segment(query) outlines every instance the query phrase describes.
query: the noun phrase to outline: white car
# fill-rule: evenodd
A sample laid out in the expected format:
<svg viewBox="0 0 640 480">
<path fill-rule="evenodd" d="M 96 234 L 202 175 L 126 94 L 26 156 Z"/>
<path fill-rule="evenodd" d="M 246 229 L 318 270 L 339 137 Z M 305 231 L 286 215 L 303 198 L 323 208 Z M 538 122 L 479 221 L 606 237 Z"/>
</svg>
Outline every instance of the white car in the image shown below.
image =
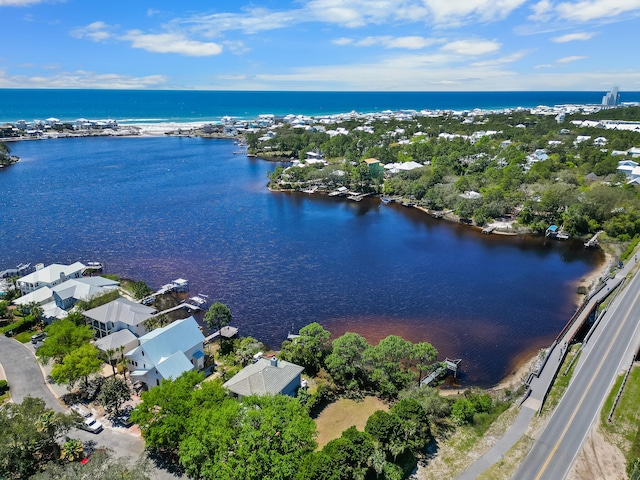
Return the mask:
<svg viewBox="0 0 640 480">
<path fill-rule="evenodd" d="M 102 424 L 98 421 L 92 415 L 86 418 L 85 418 L 83 422 L 79 427 L 80 428 L 87 431 L 95 434 L 100 433 L 103 429 Z"/>
<path fill-rule="evenodd" d="M 91 416 L 91 413 L 84 409 L 81 405 L 77 404 L 75 404 L 70 407 L 70 409 L 85 418 Z"/>
</svg>

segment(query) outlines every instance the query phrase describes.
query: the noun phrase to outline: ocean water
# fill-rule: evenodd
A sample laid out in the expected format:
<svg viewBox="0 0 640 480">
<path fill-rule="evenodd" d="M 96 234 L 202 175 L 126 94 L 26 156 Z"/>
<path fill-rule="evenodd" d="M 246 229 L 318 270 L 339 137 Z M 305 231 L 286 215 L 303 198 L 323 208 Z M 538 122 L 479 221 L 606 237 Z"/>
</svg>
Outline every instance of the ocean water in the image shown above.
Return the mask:
<svg viewBox="0 0 640 480">
<path fill-rule="evenodd" d="M 348 112 L 353 110 L 363 113 L 391 110 L 414 109 L 492 109 L 512 107 L 534 107 L 539 105 L 574 104 L 600 104 L 604 92 L 388 92 L 266 92 L 244 91 L 149 91 L 97 90 L 0 89 L 0 122 L 15 122 L 22 119 L 28 121 L 53 117 L 66 121 L 82 118 L 95 119 L 115 119 L 121 122 L 170 122 L 216 121 L 226 115 L 250 120 L 260 114 L 271 113 L 276 115 L 297 114 L 318 115 Z M 620 101 L 640 101 L 640 92 L 623 92 Z"/>
<path fill-rule="evenodd" d="M 203 293 L 230 306 L 241 335 L 251 335 L 277 348 L 288 333 L 316 320 L 337 335 L 351 330 L 360 333 L 373 342 L 393 333 L 414 341 L 428 341 L 434 344 L 442 357 L 463 358 L 462 385 L 492 386 L 512 371 L 519 361 L 551 343 L 576 308 L 576 283 L 601 262 L 599 253 L 585 250 L 580 243 L 547 241 L 542 238 L 487 236 L 468 227 L 435 220 L 417 210 L 395 205 L 384 205 L 371 197 L 359 202 L 300 193 L 270 193 L 266 188 L 266 175 L 276 164 L 232 154 L 238 148 L 231 141 L 194 138 L 78 138 L 14 142 L 10 147 L 22 161 L 0 172 L 0 269 L 25 262 L 103 261 L 108 271 L 145 281 L 155 288 L 179 276 L 190 280 L 192 293 Z"/>
</svg>

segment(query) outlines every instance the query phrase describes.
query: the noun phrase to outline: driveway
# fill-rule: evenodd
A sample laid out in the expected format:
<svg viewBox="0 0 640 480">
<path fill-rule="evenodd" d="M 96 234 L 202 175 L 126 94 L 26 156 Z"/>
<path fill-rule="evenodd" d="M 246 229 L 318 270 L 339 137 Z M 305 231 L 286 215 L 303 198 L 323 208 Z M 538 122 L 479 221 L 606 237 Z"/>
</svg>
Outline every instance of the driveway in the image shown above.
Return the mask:
<svg viewBox="0 0 640 480">
<path fill-rule="evenodd" d="M 26 396 L 38 397 L 44 400 L 47 406 L 56 411 L 66 413 L 70 412 L 54 394 L 44 378 L 44 374 L 34 355 L 32 345 L 24 345 L 13 339 L 0 335 L 0 363 L 4 369 L 5 375 L 10 386 L 11 397 L 14 402 L 21 403 Z M 112 450 L 117 457 L 136 459 L 144 452 L 144 442 L 138 437 L 128 433 L 126 429 L 107 428 L 100 433 L 96 434 L 76 429 L 72 430 L 72 436 L 98 448 L 107 448 Z M 151 478 L 162 480 L 179 478 L 164 470 L 155 469 L 151 473 Z"/>
</svg>

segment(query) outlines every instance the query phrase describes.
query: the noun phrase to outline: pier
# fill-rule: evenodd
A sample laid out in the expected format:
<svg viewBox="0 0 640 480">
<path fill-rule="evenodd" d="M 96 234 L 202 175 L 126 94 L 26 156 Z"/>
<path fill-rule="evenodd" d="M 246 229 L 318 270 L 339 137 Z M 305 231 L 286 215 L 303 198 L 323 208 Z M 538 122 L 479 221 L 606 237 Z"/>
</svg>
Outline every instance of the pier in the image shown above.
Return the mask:
<svg viewBox="0 0 640 480">
<path fill-rule="evenodd" d="M 421 386 L 429 386 L 430 384 L 446 375 L 448 372 L 452 372 L 453 376 L 456 377 L 458 369 L 462 359 L 453 359 L 446 358 L 444 362 L 435 370 L 430 374 L 423 379 L 420 383 Z"/>
<path fill-rule="evenodd" d="M 482 229 L 482 233 L 485 234 L 490 234 L 497 228 L 495 225 L 491 225 Z"/>
<path fill-rule="evenodd" d="M 590 239 L 586 242 L 584 243 L 584 247 L 587 248 L 597 247 L 598 246 L 598 242 L 597 237 L 604 231 L 600 230 Z"/>
<path fill-rule="evenodd" d="M 238 328 L 229 326 L 225 326 L 218 330 L 204 339 L 204 344 L 210 343 L 217 338 L 220 337 L 228 339 L 232 338 L 238 334 Z"/>
<path fill-rule="evenodd" d="M 350 200 L 354 201 L 359 202 L 365 197 L 369 195 L 369 193 L 364 193 L 364 194 L 353 192 L 349 192 L 349 196 L 347 198 Z"/>
</svg>

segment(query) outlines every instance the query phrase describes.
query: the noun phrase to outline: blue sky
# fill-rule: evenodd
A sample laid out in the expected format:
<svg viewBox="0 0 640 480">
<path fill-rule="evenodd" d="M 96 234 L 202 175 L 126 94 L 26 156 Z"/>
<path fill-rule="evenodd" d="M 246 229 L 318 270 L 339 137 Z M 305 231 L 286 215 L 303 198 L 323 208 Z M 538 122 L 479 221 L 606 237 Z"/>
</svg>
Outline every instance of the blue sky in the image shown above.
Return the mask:
<svg viewBox="0 0 640 480">
<path fill-rule="evenodd" d="M 640 55 L 637 50 L 640 21 L 640 0 L 331 0 L 173 1 L 159 0 L 151 2 L 113 0 L 106 2 L 70 0 L 0 0 L 1 33 L 0 66 L 0 88 L 106 88 L 151 89 L 402 91 L 570 90 L 606 90 L 615 85 L 626 91 L 640 91 Z"/>
</svg>

